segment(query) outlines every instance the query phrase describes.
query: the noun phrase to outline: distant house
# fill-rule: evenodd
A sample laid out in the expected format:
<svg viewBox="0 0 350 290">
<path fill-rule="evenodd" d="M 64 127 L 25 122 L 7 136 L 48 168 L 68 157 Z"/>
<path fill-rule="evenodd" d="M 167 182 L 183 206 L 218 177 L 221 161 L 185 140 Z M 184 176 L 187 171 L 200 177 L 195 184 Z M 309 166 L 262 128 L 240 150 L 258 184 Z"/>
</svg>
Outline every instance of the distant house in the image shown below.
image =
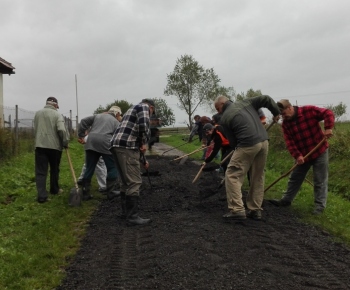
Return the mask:
<svg viewBox="0 0 350 290">
<path fill-rule="evenodd" d="M 4 127 L 4 114 L 3 109 L 4 105 L 3 100 L 3 74 L 9 74 L 7 75 L 15 74 L 14 69 L 16 68 L 10 63 L 0 57 L 0 128 Z"/>
</svg>

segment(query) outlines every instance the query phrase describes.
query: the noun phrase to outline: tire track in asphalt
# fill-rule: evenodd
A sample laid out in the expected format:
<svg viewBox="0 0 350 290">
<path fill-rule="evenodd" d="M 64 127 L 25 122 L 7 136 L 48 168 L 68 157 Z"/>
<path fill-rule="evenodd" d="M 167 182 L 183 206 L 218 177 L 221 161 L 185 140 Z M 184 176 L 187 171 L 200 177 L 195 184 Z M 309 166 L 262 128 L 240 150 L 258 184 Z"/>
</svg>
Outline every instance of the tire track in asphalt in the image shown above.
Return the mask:
<svg viewBox="0 0 350 290">
<path fill-rule="evenodd" d="M 142 285 L 142 277 L 139 276 L 140 270 L 146 268 L 152 269 L 154 267 L 153 262 L 155 255 L 155 249 L 153 239 L 150 229 L 139 227 L 128 227 L 120 230 L 115 238 L 115 248 L 111 254 L 110 277 L 105 283 L 102 289 L 144 289 Z"/>
</svg>

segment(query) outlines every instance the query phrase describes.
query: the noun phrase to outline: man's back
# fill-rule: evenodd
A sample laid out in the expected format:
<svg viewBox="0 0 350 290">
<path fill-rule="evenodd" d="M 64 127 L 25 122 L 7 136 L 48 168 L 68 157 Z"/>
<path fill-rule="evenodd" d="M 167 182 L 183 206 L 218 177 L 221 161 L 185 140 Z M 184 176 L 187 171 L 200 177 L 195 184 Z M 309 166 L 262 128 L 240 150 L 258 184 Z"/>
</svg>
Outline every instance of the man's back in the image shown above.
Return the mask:
<svg viewBox="0 0 350 290">
<path fill-rule="evenodd" d="M 36 113 L 34 118 L 35 140 L 35 147 L 45 148 L 58 150 L 62 150 L 62 140 L 60 140 L 59 133 L 60 131 L 66 134 L 63 117 L 58 113 L 54 107 L 47 105 Z"/>
</svg>

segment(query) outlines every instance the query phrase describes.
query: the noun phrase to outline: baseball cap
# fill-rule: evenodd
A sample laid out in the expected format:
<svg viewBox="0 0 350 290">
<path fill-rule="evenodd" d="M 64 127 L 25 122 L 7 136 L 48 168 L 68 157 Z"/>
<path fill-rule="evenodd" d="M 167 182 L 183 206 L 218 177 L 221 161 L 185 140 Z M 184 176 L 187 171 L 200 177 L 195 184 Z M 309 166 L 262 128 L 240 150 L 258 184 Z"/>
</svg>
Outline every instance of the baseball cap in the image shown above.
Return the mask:
<svg viewBox="0 0 350 290">
<path fill-rule="evenodd" d="M 284 99 L 280 100 L 278 103 L 277 101 L 277 105 L 281 111 L 291 106 L 292 106 L 288 99 Z"/>
<path fill-rule="evenodd" d="M 48 101 L 50 105 L 55 104 L 57 105 L 57 108 L 59 108 L 57 99 L 55 97 L 49 96 L 51 97 L 47 98 L 46 102 L 48 103 Z"/>
<path fill-rule="evenodd" d="M 206 132 L 207 132 L 213 129 L 215 127 L 210 123 L 208 123 L 203 126 L 203 131 Z"/>
</svg>

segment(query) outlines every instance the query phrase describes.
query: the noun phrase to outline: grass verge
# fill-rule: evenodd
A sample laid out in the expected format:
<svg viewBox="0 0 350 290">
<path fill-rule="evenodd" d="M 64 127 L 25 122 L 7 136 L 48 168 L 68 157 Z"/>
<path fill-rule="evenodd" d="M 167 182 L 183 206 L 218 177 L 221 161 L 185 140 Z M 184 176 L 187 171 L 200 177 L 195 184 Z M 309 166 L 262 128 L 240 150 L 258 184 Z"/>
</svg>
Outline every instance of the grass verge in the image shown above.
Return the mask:
<svg viewBox="0 0 350 290">
<path fill-rule="evenodd" d="M 2 165 L 0 171 L 0 178 L 1 182 L 0 189 L 0 265 L 0 289 L 52 289 L 59 285 L 61 280 L 64 276 L 64 270 L 77 251 L 81 239 L 84 235 L 87 221 L 99 203 L 98 198 L 85 203 L 80 207 L 73 208 L 68 205 L 69 190 L 74 186 L 73 178 L 71 174 L 65 151 L 62 155 L 60 175 L 60 185 L 64 192 L 59 195 L 49 195 L 50 201 L 43 204 L 37 203 L 36 198 L 37 194 L 35 185 L 34 162 L 34 152 L 23 154 Z M 84 151 L 83 146 L 76 142 L 71 142 L 69 150 L 76 175 L 80 176 L 80 171 L 84 161 Z M 95 180 L 93 186 L 97 188 Z"/>
</svg>

